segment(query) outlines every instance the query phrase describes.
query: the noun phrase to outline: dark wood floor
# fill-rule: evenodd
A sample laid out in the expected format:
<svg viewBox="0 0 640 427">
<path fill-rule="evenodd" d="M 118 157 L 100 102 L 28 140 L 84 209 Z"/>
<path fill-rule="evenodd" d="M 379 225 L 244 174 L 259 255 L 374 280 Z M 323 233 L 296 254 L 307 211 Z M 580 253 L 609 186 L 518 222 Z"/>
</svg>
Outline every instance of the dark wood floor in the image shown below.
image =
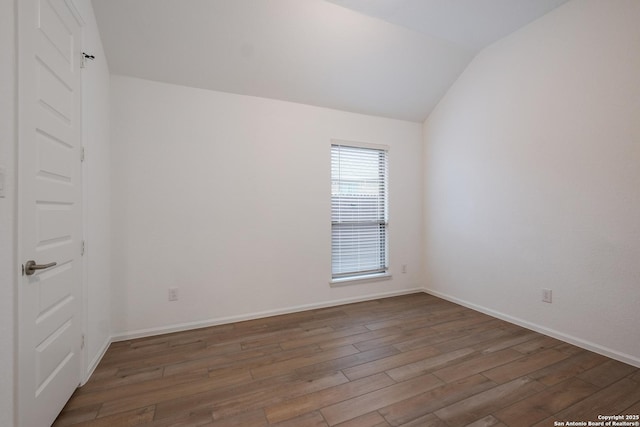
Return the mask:
<svg viewBox="0 0 640 427">
<path fill-rule="evenodd" d="M 88 383 L 76 391 L 54 426 L 272 426 L 462 426 L 553 426 L 555 421 L 598 421 L 598 415 L 640 414 L 640 369 L 425 294 L 415 294 L 122 342 L 112 344 Z"/>
</svg>

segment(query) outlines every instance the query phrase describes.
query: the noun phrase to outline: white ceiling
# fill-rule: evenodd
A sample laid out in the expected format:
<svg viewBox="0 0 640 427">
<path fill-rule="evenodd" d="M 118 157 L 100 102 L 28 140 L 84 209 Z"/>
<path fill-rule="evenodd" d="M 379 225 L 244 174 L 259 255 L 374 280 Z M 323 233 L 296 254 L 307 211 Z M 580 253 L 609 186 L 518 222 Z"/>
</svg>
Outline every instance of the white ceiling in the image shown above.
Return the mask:
<svg viewBox="0 0 640 427">
<path fill-rule="evenodd" d="M 497 40 L 509 34 L 566 2 L 568 0 L 326 0 L 331 2 L 425 34 L 441 38 L 470 49 L 476 52 Z"/>
<path fill-rule="evenodd" d="M 188 86 L 296 102 L 362 113 L 415 121 L 424 120 L 445 92 L 480 49 L 556 7 L 565 0 L 170 0 L 92 0 L 111 72 L 124 75 Z"/>
</svg>

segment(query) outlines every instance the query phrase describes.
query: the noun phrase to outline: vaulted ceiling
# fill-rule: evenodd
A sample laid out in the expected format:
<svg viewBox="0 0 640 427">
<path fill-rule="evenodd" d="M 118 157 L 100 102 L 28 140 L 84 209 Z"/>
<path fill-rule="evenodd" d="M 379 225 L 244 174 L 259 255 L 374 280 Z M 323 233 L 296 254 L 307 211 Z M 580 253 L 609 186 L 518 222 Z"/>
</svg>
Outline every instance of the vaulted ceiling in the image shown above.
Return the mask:
<svg viewBox="0 0 640 427">
<path fill-rule="evenodd" d="M 187 86 L 283 100 L 399 119 L 422 122 L 479 50 L 557 7 L 567 0 L 92 0 L 111 73 Z"/>
</svg>

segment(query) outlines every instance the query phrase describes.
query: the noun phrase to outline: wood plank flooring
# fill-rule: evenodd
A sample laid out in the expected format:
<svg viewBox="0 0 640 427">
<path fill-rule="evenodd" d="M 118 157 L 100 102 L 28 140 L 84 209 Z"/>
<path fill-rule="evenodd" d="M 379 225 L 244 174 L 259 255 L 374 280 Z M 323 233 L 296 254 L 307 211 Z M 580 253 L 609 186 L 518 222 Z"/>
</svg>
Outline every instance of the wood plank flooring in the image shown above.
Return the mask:
<svg viewBox="0 0 640 427">
<path fill-rule="evenodd" d="M 403 426 L 554 426 L 555 421 L 598 421 L 598 415 L 635 414 L 640 413 L 640 373 L 639 369 L 426 294 L 414 294 L 122 342 L 113 343 L 87 384 L 76 391 L 57 420 L 54 426 L 288 426 L 295 427 L 318 426 L 362 427 Z"/>
</svg>

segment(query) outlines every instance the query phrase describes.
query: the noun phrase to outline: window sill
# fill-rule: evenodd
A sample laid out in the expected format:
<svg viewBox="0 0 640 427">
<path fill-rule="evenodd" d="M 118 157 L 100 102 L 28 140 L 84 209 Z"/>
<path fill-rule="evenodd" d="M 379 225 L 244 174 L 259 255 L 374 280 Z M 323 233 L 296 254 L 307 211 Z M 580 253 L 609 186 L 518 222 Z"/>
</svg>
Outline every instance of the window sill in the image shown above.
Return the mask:
<svg viewBox="0 0 640 427">
<path fill-rule="evenodd" d="M 392 278 L 391 274 L 387 272 L 388 273 L 380 273 L 365 275 L 349 277 L 343 278 L 333 279 L 329 282 L 331 287 L 343 286 L 347 285 L 356 284 L 364 282 L 370 282 L 375 281 L 388 280 Z"/>
</svg>

